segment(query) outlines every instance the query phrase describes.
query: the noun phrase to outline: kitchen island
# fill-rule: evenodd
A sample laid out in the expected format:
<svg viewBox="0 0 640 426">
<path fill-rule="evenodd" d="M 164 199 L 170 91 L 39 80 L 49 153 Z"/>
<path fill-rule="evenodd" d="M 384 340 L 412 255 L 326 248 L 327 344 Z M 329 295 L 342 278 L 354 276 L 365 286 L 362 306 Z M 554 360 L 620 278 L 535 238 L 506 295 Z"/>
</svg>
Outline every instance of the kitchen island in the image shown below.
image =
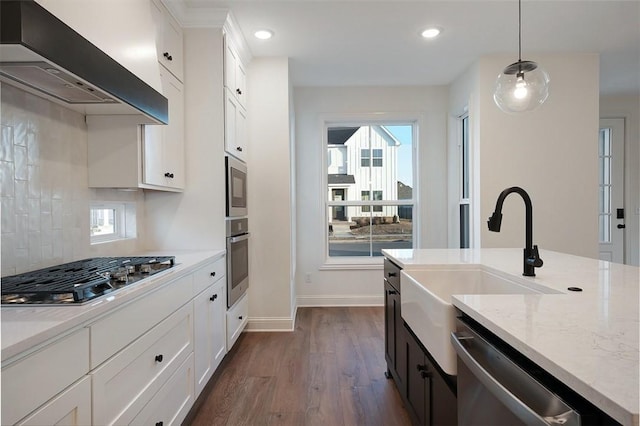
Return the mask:
<svg viewBox="0 0 640 426">
<path fill-rule="evenodd" d="M 638 425 L 640 408 L 639 376 L 640 290 L 640 268 L 548 251 L 540 251 L 545 265 L 536 271 L 537 277 L 522 277 L 522 249 L 431 249 L 383 250 L 383 254 L 404 270 L 435 269 L 461 269 L 476 268 L 508 275 L 556 290 L 560 294 L 476 295 L 453 295 L 453 305 L 467 315 L 617 421 L 626 425 Z M 568 291 L 568 287 L 579 287 L 583 291 L 577 292 Z"/>
</svg>

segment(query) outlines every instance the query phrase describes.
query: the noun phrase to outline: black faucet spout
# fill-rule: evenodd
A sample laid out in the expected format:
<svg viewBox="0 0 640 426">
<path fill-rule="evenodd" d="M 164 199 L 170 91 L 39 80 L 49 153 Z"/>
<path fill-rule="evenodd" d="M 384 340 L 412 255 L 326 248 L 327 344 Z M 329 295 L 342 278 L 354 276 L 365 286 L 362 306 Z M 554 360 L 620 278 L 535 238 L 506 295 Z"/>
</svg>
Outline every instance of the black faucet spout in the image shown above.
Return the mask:
<svg viewBox="0 0 640 426">
<path fill-rule="evenodd" d="M 517 193 L 523 198 L 525 205 L 525 242 L 523 268 L 523 275 L 528 276 L 535 276 L 535 268 L 543 266 L 543 262 L 539 255 L 537 246 L 533 244 L 533 211 L 531 199 L 526 191 L 519 187 L 510 187 L 501 192 L 497 200 L 495 209 L 488 221 L 489 230 L 495 232 L 500 232 L 502 217 L 502 209 L 504 201 L 509 194 L 513 193 Z"/>
</svg>

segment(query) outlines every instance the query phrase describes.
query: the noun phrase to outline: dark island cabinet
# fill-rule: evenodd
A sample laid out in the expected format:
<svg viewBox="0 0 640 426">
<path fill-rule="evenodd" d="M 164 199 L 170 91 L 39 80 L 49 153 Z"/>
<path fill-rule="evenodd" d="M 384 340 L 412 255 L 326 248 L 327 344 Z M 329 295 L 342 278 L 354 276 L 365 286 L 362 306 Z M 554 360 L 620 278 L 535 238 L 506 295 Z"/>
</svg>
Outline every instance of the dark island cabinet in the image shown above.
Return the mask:
<svg viewBox="0 0 640 426">
<path fill-rule="evenodd" d="M 387 370 L 386 374 L 388 378 L 393 378 L 401 394 L 404 398 L 406 394 L 404 384 L 406 380 L 406 345 L 404 341 L 405 335 L 403 328 L 403 322 L 401 316 L 400 293 L 400 268 L 385 258 L 384 265 L 384 289 L 385 311 L 385 356 L 387 364 Z"/>
<path fill-rule="evenodd" d="M 404 322 L 401 315 L 401 295 L 400 268 L 385 257 L 384 264 L 385 339 L 385 356 L 387 364 L 386 376 L 393 379 L 414 425 L 457 425 L 457 415 L 456 378 L 448 375 L 441 370 L 428 352 Z"/>
</svg>

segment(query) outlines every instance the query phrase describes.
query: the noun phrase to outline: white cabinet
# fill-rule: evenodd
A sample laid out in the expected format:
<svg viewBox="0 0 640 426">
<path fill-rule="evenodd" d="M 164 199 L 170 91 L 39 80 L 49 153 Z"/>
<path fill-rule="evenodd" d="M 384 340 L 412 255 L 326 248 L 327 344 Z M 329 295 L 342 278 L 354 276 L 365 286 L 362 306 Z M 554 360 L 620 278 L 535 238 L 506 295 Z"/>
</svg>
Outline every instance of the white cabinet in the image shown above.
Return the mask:
<svg viewBox="0 0 640 426">
<path fill-rule="evenodd" d="M 139 125 L 135 117 L 123 115 L 119 116 L 108 116 L 94 115 L 85 117 L 90 130 L 88 134 L 88 159 L 89 187 L 100 188 L 142 188 L 178 192 L 183 190 L 185 182 L 184 161 L 184 110 L 183 85 L 170 73 L 161 68 L 161 75 L 163 90 L 169 101 L 169 125 Z"/>
<path fill-rule="evenodd" d="M 158 62 L 169 70 L 179 81 L 183 81 L 183 34 L 182 30 L 177 22 L 159 0 L 153 0 L 151 3 L 152 7 L 153 19 L 156 26 L 156 45 L 158 57 Z"/>
<path fill-rule="evenodd" d="M 225 151 L 230 154 L 239 159 L 246 162 L 247 156 L 247 139 L 246 135 L 247 123 L 246 112 L 235 97 L 231 93 L 228 87 L 225 91 Z"/>
<path fill-rule="evenodd" d="M 41 406 L 88 373 L 89 369 L 89 333 L 87 329 L 81 329 L 46 346 L 25 357 L 2 368 L 2 424 L 14 424 Z M 81 410 L 91 410 L 88 406 L 83 406 Z M 42 416 L 49 416 L 46 412 Z"/>
<path fill-rule="evenodd" d="M 224 38 L 224 86 L 229 89 L 233 95 L 239 102 L 242 106 L 246 108 L 246 100 L 247 96 L 246 89 L 246 73 L 244 65 L 242 63 L 237 50 L 231 41 L 228 33 Z"/>
<path fill-rule="evenodd" d="M 193 348 L 193 317 L 191 304 L 186 304 L 168 318 L 150 330 L 92 372 L 93 416 L 93 424 L 105 425 L 118 424 L 129 424 L 176 371 L 185 359 L 189 358 Z M 156 306 L 138 307 L 142 310 L 156 310 Z"/>
<path fill-rule="evenodd" d="M 225 323 L 226 303 L 225 280 L 221 277 L 198 295 L 194 300 L 194 338 L 195 342 L 194 355 L 196 377 L 195 390 L 196 396 L 201 392 L 226 354 Z"/>
<path fill-rule="evenodd" d="M 169 124 L 165 126 L 155 125 L 144 125 L 144 140 L 142 156 L 143 160 L 142 180 L 144 184 L 179 189 L 183 189 L 185 182 L 184 151 L 184 103 L 183 84 L 170 73 L 162 69 L 160 73 L 163 93 L 169 100 Z"/>
<path fill-rule="evenodd" d="M 19 426 L 28 425 L 57 425 L 80 426 L 91 424 L 91 384 L 89 375 L 85 377 L 64 391 L 42 406 L 32 414 L 18 423 Z"/>
<path fill-rule="evenodd" d="M 248 295 L 245 293 L 227 312 L 227 317 L 226 321 L 227 325 L 227 350 L 231 350 L 233 346 L 248 322 Z"/>
</svg>

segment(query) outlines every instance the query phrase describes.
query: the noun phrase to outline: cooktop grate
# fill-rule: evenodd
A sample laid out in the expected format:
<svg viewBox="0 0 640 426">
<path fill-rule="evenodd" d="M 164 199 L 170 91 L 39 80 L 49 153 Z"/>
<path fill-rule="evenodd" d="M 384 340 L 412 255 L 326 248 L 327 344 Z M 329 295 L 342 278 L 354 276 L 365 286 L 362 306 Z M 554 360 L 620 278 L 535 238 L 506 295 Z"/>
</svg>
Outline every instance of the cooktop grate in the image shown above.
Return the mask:
<svg viewBox="0 0 640 426">
<path fill-rule="evenodd" d="M 106 257 L 90 258 L 28 272 L 12 276 L 2 277 L 1 282 L 1 290 L 3 297 L 30 295 L 37 297 L 45 297 L 55 295 L 72 295 L 75 302 L 83 301 L 91 295 L 95 296 L 97 290 L 108 290 L 112 288 L 111 281 L 111 273 L 122 268 L 133 267 L 139 269 L 140 265 L 151 265 L 166 264 L 167 268 L 174 265 L 174 256 L 158 256 L 150 257 Z M 150 275 L 156 272 L 152 269 L 145 274 Z"/>
</svg>

